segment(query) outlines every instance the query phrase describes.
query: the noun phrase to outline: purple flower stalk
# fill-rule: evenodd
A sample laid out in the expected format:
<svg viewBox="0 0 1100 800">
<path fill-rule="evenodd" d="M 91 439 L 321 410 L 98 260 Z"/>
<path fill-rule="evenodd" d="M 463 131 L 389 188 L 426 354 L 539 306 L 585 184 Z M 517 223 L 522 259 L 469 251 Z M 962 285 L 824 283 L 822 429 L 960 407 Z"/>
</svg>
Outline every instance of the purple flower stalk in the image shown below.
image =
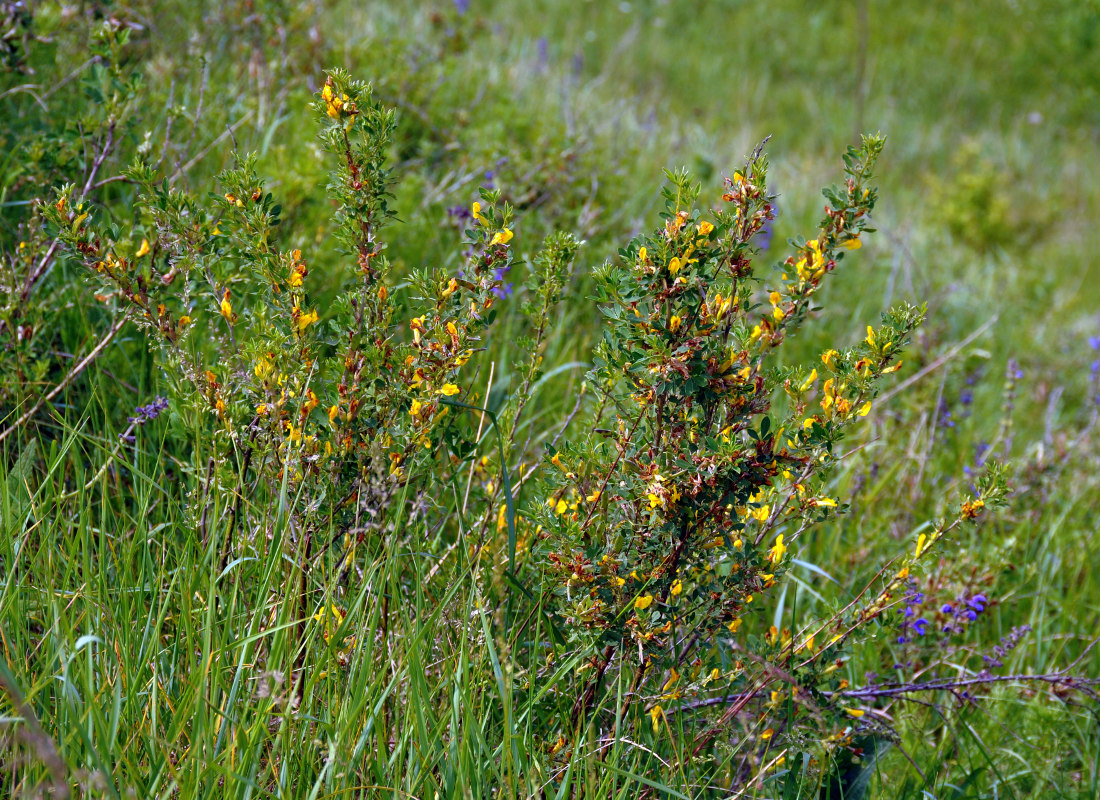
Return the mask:
<svg viewBox="0 0 1100 800">
<path fill-rule="evenodd" d="M 152 402 L 144 406 L 139 406 L 135 408 L 136 415 L 128 418 L 129 422 L 141 425 L 148 421 L 155 419 L 162 411 L 166 410 L 168 406 L 168 402 L 166 398 L 158 395 Z"/>
</svg>

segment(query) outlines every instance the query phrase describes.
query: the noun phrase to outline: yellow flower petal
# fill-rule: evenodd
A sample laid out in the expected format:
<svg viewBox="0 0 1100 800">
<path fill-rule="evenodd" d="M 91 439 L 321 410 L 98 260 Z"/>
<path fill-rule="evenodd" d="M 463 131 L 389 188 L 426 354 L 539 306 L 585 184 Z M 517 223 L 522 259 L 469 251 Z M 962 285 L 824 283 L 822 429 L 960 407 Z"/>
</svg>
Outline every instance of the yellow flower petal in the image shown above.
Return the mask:
<svg viewBox="0 0 1100 800">
<path fill-rule="evenodd" d="M 311 311 L 300 314 L 297 321 L 297 327 L 299 335 L 303 334 L 308 326 L 318 321 L 319 317 L 318 313 L 315 309 Z"/>
</svg>

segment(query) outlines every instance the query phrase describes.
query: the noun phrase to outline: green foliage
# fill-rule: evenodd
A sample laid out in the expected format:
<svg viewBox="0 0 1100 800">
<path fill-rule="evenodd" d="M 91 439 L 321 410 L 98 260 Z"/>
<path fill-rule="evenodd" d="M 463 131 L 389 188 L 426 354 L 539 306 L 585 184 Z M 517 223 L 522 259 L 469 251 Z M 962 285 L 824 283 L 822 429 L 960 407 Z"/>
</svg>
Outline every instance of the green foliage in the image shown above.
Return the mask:
<svg viewBox="0 0 1100 800">
<path fill-rule="evenodd" d="M 1096 193 L 1089 180 L 1093 8 L 1051 0 L 1034 20 L 980 1 L 955 18 L 867 3 L 791 15 L 793 7 L 591 4 L 586 16 L 543 1 L 511 0 L 494 9 L 357 7 L 285 2 L 4 7 L 0 198 L 0 728 L 3 793 L 102 796 L 728 796 L 1090 796 L 1097 790 L 1096 729 L 1087 709 L 1098 603 L 1092 579 L 1098 378 L 1087 370 L 1089 289 L 1071 293 L 1061 263 L 1086 271 Z M 896 144 L 882 162 L 878 135 L 846 151 L 844 183 L 812 199 L 853 127 L 887 128 Z M 735 172 L 728 160 L 773 130 L 783 143 L 771 165 L 759 149 Z M 654 187 L 667 163 L 692 163 L 703 184 L 672 170 L 659 200 Z M 991 306 L 1012 322 L 980 340 Z M 1042 70 L 1073 52 L 1060 81 Z M 963 147 L 936 127 L 971 132 Z M 730 34 L 741 46 L 702 46 Z"/>
<path fill-rule="evenodd" d="M 942 179 L 933 178 L 929 180 L 937 223 L 944 225 L 957 239 L 978 250 L 1009 247 L 1022 248 L 1032 245 L 1053 221 L 1054 214 L 1049 201 L 1037 202 L 1041 198 L 1033 197 L 1026 207 L 1020 202 L 1018 186 L 1024 181 L 1022 176 L 1009 176 L 989 159 L 982 157 L 976 145 L 971 143 L 956 151 L 947 177 Z"/>
</svg>

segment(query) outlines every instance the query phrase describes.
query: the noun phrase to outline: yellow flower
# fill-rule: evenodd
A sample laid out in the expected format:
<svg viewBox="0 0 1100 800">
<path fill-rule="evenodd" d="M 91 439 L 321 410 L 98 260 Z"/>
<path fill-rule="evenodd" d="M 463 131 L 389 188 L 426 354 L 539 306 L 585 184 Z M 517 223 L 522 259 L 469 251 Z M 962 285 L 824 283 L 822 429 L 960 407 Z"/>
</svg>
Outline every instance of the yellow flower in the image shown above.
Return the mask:
<svg viewBox="0 0 1100 800">
<path fill-rule="evenodd" d="M 855 250 L 860 249 L 862 245 L 858 235 L 844 242 L 842 246 L 850 250 Z"/>
<path fill-rule="evenodd" d="M 616 587 L 622 587 L 626 582 L 624 578 L 617 576 L 613 576 L 611 580 L 612 585 Z"/>
<path fill-rule="evenodd" d="M 860 709 L 847 708 L 843 710 L 850 716 L 854 718 L 859 718 L 864 716 L 865 712 Z"/>
<path fill-rule="evenodd" d="M 232 323 L 234 316 L 232 306 L 230 302 L 230 293 L 227 288 L 224 292 L 220 305 L 220 310 L 222 315 L 228 322 Z"/>
<path fill-rule="evenodd" d="M 680 258 L 674 257 L 669 261 L 668 269 L 670 274 L 674 275 L 682 268 L 683 264 Z"/>
<path fill-rule="evenodd" d="M 670 593 L 674 596 L 680 595 L 682 591 L 682 581 L 679 579 L 675 580 L 670 589 Z"/>
<path fill-rule="evenodd" d="M 586 502 L 593 503 L 598 501 L 602 493 L 598 490 L 596 490 L 586 497 Z"/>
<path fill-rule="evenodd" d="M 453 396 L 459 393 L 460 389 L 457 385 L 448 383 L 443 385 L 438 391 L 438 393 L 447 396 Z"/>
<path fill-rule="evenodd" d="M 670 669 L 670 673 L 668 678 L 662 687 L 662 692 L 668 692 L 680 679 L 680 674 L 674 667 Z"/>
<path fill-rule="evenodd" d="M 144 237 L 139 248 L 135 255 L 135 258 L 140 258 L 148 254 L 151 249 L 149 243 Z"/>
<path fill-rule="evenodd" d="M 256 405 L 256 414 L 259 416 L 266 416 L 268 412 L 267 404 L 261 403 Z"/>
<path fill-rule="evenodd" d="M 659 728 L 660 720 L 663 719 L 663 710 L 660 705 L 656 705 L 648 712 L 651 718 L 653 730 L 655 734 L 659 732 Z"/>
<path fill-rule="evenodd" d="M 297 321 L 297 326 L 298 334 L 302 335 L 308 326 L 318 321 L 319 317 L 318 312 L 315 310 L 299 314 Z"/>
<path fill-rule="evenodd" d="M 640 610 L 645 610 L 652 604 L 654 599 L 651 594 L 645 594 L 636 598 L 634 605 L 635 609 Z"/>
<path fill-rule="evenodd" d="M 507 244 L 513 237 L 513 232 L 506 227 L 492 236 L 491 244 L 494 245 Z"/>
<path fill-rule="evenodd" d="M 984 501 L 978 497 L 978 499 L 968 500 L 963 503 L 961 507 L 961 514 L 964 518 L 971 519 L 976 518 L 984 507 Z"/>
<path fill-rule="evenodd" d="M 449 282 L 448 286 L 443 290 L 442 295 L 443 298 L 449 297 L 452 294 L 457 290 L 458 286 L 456 279 L 452 277 Z"/>
<path fill-rule="evenodd" d="M 925 549 L 927 540 L 928 538 L 926 534 L 922 533 L 918 536 L 917 544 L 915 550 L 914 556 L 919 557 Z"/>
<path fill-rule="evenodd" d="M 777 564 L 783 557 L 787 550 L 787 548 L 783 541 L 784 537 L 783 534 L 779 534 L 774 545 L 769 551 L 769 561 L 773 564 Z"/>
<path fill-rule="evenodd" d="M 670 320 L 669 327 L 672 332 L 676 332 L 680 327 L 682 322 L 681 318 L 677 315 L 673 315 Z"/>
<path fill-rule="evenodd" d="M 338 97 L 332 90 L 331 85 L 326 83 L 322 90 L 322 98 L 326 104 L 326 112 L 331 118 L 335 119 L 339 117 L 340 113 L 345 107 L 349 101 L 348 95 L 344 94 Z"/>
<path fill-rule="evenodd" d="M 866 341 L 868 345 L 874 347 L 876 339 L 874 330 L 871 326 L 867 326 L 867 334 Z"/>
<path fill-rule="evenodd" d="M 178 328 L 182 329 L 188 326 L 191 322 L 191 317 L 184 315 L 179 318 L 178 323 Z"/>
<path fill-rule="evenodd" d="M 638 260 L 643 263 L 647 262 L 648 258 L 647 248 L 643 246 L 639 249 L 638 256 Z"/>
<path fill-rule="evenodd" d="M 728 623 L 726 627 L 731 633 L 735 633 L 740 627 L 743 621 L 739 618 L 735 618 Z"/>
<path fill-rule="evenodd" d="M 857 412 L 858 416 L 863 417 L 867 416 L 871 409 L 872 405 L 871 401 L 868 401 L 859 408 Z"/>
<path fill-rule="evenodd" d="M 303 407 L 307 413 L 309 413 L 319 406 L 320 402 L 314 391 L 311 389 L 307 391 L 307 398 L 303 404 Z"/>
<path fill-rule="evenodd" d="M 722 319 L 731 307 L 733 296 L 724 299 L 721 293 L 717 293 L 711 305 L 713 315 L 716 321 Z"/>
<path fill-rule="evenodd" d="M 410 407 L 410 411 L 409 412 L 411 416 L 418 417 L 420 414 L 422 407 L 423 407 L 420 401 L 414 398 Z"/>
<path fill-rule="evenodd" d="M 822 362 L 827 366 L 830 366 L 833 359 L 834 358 L 839 355 L 837 350 L 831 349 L 823 353 L 821 357 Z"/>
<path fill-rule="evenodd" d="M 770 514 L 770 506 L 766 504 L 756 507 L 750 512 L 752 517 L 761 522 L 766 522 Z"/>
<path fill-rule="evenodd" d="M 699 223 L 698 228 L 699 233 L 704 236 L 708 236 L 714 229 L 714 225 L 709 222 L 704 220 Z"/>
<path fill-rule="evenodd" d="M 475 220 L 483 224 L 486 224 L 486 220 L 481 214 L 481 204 L 478 202 L 474 202 L 471 207 L 472 215 Z"/>
<path fill-rule="evenodd" d="M 808 377 L 799 388 L 799 392 L 803 392 L 807 391 L 817 378 L 817 373 L 816 369 L 813 369 Z"/>
</svg>

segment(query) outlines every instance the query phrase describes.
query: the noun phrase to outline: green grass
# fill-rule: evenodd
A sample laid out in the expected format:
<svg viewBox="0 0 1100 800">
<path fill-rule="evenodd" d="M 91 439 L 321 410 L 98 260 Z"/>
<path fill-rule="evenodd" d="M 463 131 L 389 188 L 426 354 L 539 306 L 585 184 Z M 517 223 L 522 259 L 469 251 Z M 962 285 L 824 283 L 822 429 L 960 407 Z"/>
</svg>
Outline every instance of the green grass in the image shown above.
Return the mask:
<svg viewBox="0 0 1100 800">
<path fill-rule="evenodd" d="M 973 670 L 1016 625 L 1032 627 L 997 672 L 1035 674 L 1067 667 L 1096 678 L 1100 659 L 1086 648 L 1100 625 L 1095 502 L 1100 457 L 1088 337 L 1097 335 L 1100 180 L 1097 153 L 1100 12 L 1089 3 L 855 4 L 621 3 L 503 0 L 458 15 L 451 4 L 256 4 L 257 18 L 238 5 L 142 4 L 122 12 L 144 22 L 133 53 L 146 73 L 141 125 L 109 167 L 121 170 L 146 130 L 163 140 L 171 94 L 177 136 L 197 121 L 180 184 L 206 191 L 237 148 L 255 151 L 285 209 L 282 247 L 301 246 L 323 285 L 348 267 L 325 235 L 330 210 L 306 104 L 324 66 L 343 65 L 398 109 L 396 226 L 388 250 L 400 272 L 425 265 L 455 266 L 459 229 L 445 209 L 469 204 L 488 170 L 518 211 L 517 250 L 529 255 L 548 230 L 573 230 L 588 240 L 545 353 L 546 376 L 521 423 L 532 453 L 553 437 L 576 403 L 591 345 L 600 336 L 589 273 L 656 216 L 661 169 L 686 163 L 716 199 L 722 180 L 767 135 L 781 210 L 768 260 L 779 260 L 785 238 L 810 232 L 823 204 L 816 187 L 837 177 L 836 156 L 861 128 L 888 134 L 876 234 L 820 296 L 825 309 L 789 352 L 805 364 L 835 341 L 855 342 L 886 307 L 904 300 L 929 302 L 929 319 L 906 356 L 899 382 L 950 354 L 941 365 L 876 410 L 832 493 L 851 502 L 850 513 L 819 527 L 796 556 L 803 562 L 758 623 L 824 615 L 849 601 L 883 562 L 912 547 L 914 531 L 955 504 L 979 443 L 992 443 L 1012 462 L 1010 506 L 947 549 L 922 578 L 943 600 L 975 587 L 995 600 L 979 622 L 951 641 L 958 674 Z M 347 575 L 336 569 L 341 541 L 308 572 L 304 608 L 301 565 L 286 554 L 302 499 L 280 493 L 246 497 L 243 516 L 254 524 L 241 542 L 203 536 L 227 511 L 230 498 L 197 494 L 212 445 L 203 421 L 175 408 L 115 452 L 127 415 L 166 386 L 141 334 L 129 328 L 55 404 L 0 447 L 0 683 L 0 795 L 29 796 L 49 784 L 56 751 L 77 794 L 96 797 L 637 797 L 647 785 L 668 798 L 705 793 L 634 740 L 597 741 L 583 730 L 558 762 L 548 757 L 574 699 L 556 691 L 581 663 L 513 664 L 510 652 L 528 652 L 484 598 L 502 578 L 401 504 L 388 512 L 393 535 L 365 543 Z M 877 706 L 898 735 L 871 772 L 868 797 L 1093 797 L 1100 793 L 1100 738 L 1094 701 L 1046 686 L 998 684 L 972 704 L 945 693 Z M 3 95 L 1 138 L 13 155 L 3 163 L 0 240 L 5 256 L 33 233 L 21 202 L 80 167 L 22 156 L 81 98 L 72 82 L 38 108 L 23 91 Z M 42 295 L 50 336 L 24 361 L 44 371 L 0 395 L 0 428 L 44 391 L 107 327 L 75 265 L 59 263 Z M 932 655 L 898 645 L 885 625 L 844 667 L 852 684 L 911 673 Z M 85 27 L 46 4 L 39 24 L 56 38 L 35 48 L 38 73 L 58 80 L 83 62 Z M 522 326 L 514 296 L 478 364 L 489 407 L 502 403 Z M 101 191 L 113 222 L 128 224 L 134 190 L 122 182 Z M 749 796 L 815 796 L 782 773 Z M 1009 357 L 1024 370 L 1007 407 L 1004 374 Z M 312 617 L 333 602 L 347 615 L 335 629 Z M 458 481 L 443 519 L 461 527 Z M 739 752 L 732 735 L 714 778 Z M 953 348 L 992 319 L 990 327 L 956 353 Z M 6 73 L 0 93 L 25 81 Z"/>
</svg>

